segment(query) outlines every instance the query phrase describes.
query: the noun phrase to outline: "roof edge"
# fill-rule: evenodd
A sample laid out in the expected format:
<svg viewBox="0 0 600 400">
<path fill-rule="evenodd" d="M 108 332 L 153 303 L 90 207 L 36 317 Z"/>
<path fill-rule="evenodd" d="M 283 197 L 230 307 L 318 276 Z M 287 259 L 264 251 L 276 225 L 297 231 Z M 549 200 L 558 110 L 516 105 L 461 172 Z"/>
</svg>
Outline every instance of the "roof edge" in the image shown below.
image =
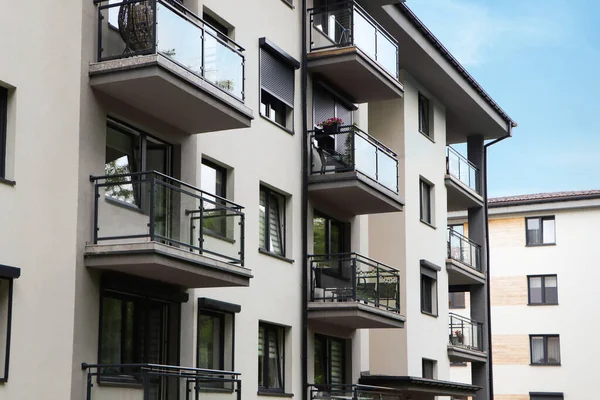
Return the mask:
<svg viewBox="0 0 600 400">
<path fill-rule="evenodd" d="M 511 128 L 517 127 L 518 125 L 492 98 L 464 67 L 460 63 L 450 52 L 435 36 L 404 2 L 396 4 L 398 8 L 418 30 L 422 32 L 432 45 L 438 49 L 438 50 L 457 71 L 465 78 L 472 88 L 476 90 L 487 103 L 509 124 Z"/>
<path fill-rule="evenodd" d="M 526 195 L 492 198 L 488 200 L 488 208 L 496 208 L 523 205 L 528 205 L 552 203 L 600 199 L 600 190 L 592 190 L 590 191 L 553 192 Z"/>
</svg>

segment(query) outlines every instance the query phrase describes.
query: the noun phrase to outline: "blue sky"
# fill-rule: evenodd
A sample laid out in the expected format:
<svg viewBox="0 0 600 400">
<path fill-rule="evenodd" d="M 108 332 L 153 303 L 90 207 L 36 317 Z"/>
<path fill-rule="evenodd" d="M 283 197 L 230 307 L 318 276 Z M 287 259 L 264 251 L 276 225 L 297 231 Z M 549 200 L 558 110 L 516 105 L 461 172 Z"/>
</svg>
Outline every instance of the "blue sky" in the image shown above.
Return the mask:
<svg viewBox="0 0 600 400">
<path fill-rule="evenodd" d="M 600 0 L 407 0 L 407 4 L 499 104 L 520 125 L 512 131 L 514 136 L 489 148 L 489 193 L 491 197 L 519 194 L 567 190 L 600 189 L 600 57 Z"/>
</svg>

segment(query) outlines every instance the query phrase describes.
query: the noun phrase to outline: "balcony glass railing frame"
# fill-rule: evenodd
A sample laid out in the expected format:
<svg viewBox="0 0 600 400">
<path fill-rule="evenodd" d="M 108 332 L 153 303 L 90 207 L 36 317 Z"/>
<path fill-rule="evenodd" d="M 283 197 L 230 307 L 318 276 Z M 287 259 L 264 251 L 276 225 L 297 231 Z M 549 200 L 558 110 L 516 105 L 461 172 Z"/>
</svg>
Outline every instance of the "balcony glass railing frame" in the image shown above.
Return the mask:
<svg viewBox="0 0 600 400">
<path fill-rule="evenodd" d="M 354 125 L 349 125 L 345 126 L 341 126 L 337 132 L 333 133 L 326 133 L 322 130 L 309 130 L 310 155 L 312 163 L 310 175 L 320 175 L 331 173 L 332 170 L 327 170 L 327 160 L 331 161 L 334 173 L 339 173 L 356 171 L 380 185 L 398 194 L 398 180 L 399 176 L 398 165 L 398 157 L 396 153 L 379 141 Z M 374 162 L 375 169 L 374 173 L 370 173 L 360 167 L 357 163 L 357 136 L 364 141 L 365 144 L 373 146 L 374 150 L 374 158 L 370 161 Z M 384 161 L 384 157 L 388 157 L 393 162 L 395 167 L 393 182 L 390 186 L 382 182 L 382 177 L 380 161 Z M 315 169 L 314 161 L 317 155 L 321 160 L 321 169 Z M 337 138 L 341 142 L 343 135 L 345 136 L 343 143 L 337 143 Z"/>
<path fill-rule="evenodd" d="M 401 313 L 400 298 L 400 272 L 392 267 L 356 253 L 340 253 L 342 254 L 309 255 L 311 291 L 310 296 L 311 302 L 319 301 L 330 302 L 361 302 L 373 307 L 396 313 Z M 329 272 L 325 275 L 333 280 L 338 279 L 340 286 L 328 286 L 323 284 L 323 272 L 326 268 Z M 393 297 L 385 296 L 382 285 L 394 285 Z M 351 269 L 351 276 L 344 276 L 342 268 L 348 265 Z M 323 296 L 318 296 L 315 289 L 323 289 Z M 364 267 L 365 271 L 359 271 L 359 264 Z"/>
<path fill-rule="evenodd" d="M 481 187 L 481 176 L 480 169 L 457 151 L 450 146 L 447 146 L 446 157 L 446 173 L 454 177 L 478 194 L 482 196 Z M 452 159 L 456 159 L 457 168 L 456 172 L 452 167 Z M 466 178 L 464 173 L 466 170 Z"/>
<path fill-rule="evenodd" d="M 180 390 L 185 392 L 179 394 L 179 398 L 186 399 L 194 399 L 203 398 L 206 390 L 214 390 L 214 384 L 223 385 L 232 389 L 221 389 L 224 393 L 231 392 L 237 400 L 241 400 L 241 373 L 229 371 L 213 370 L 169 365 L 149 364 L 92 364 L 82 363 L 81 367 L 86 373 L 86 400 L 92 400 L 93 396 L 94 378 L 99 382 L 116 382 L 120 380 L 123 389 L 138 389 L 143 391 L 143 399 L 155 398 L 151 394 L 156 388 L 157 382 L 164 383 L 169 381 L 176 381 Z M 125 376 L 119 373 L 109 373 L 111 369 L 131 371 L 131 375 Z M 181 379 L 184 384 L 182 390 Z"/>
<path fill-rule="evenodd" d="M 399 400 L 403 399 L 401 390 L 385 387 L 356 384 L 309 384 L 310 399 L 315 400 Z"/>
<path fill-rule="evenodd" d="M 136 56 L 155 54 L 160 54 L 202 79 L 216 88 L 240 101 L 245 102 L 245 57 L 242 53 L 246 50 L 233 40 L 228 38 L 225 40 L 220 36 L 215 33 L 219 31 L 203 20 L 181 4 L 171 4 L 167 1 L 163 0 L 126 0 L 116 3 L 108 3 L 110 0 L 94 0 L 94 4 L 98 5 L 98 22 L 97 58 L 98 62 L 129 58 Z M 137 3 L 148 3 L 152 8 L 153 26 L 157 27 L 157 5 L 164 6 L 183 19 L 197 27 L 202 33 L 202 52 L 201 56 L 202 62 L 201 73 L 197 73 L 179 62 L 168 54 L 158 50 L 157 35 L 157 28 L 151 30 L 151 46 L 149 49 L 140 51 L 133 51 L 118 55 L 106 57 L 102 55 L 103 51 L 103 27 L 102 22 L 104 18 L 103 12 L 108 12 L 109 9 Z M 242 75 L 240 97 L 233 93 L 206 79 L 205 72 L 205 45 L 207 36 L 217 41 L 217 43 L 238 55 L 241 59 L 241 71 Z"/>
<path fill-rule="evenodd" d="M 94 185 L 94 204 L 93 243 L 138 239 L 148 239 L 153 242 L 173 244 L 190 251 L 195 251 L 202 255 L 225 260 L 230 264 L 244 266 L 245 241 L 245 220 L 244 207 L 224 198 L 212 194 L 169 176 L 156 171 L 145 171 L 145 172 L 99 176 L 91 176 L 90 180 Z M 111 202 L 120 203 L 125 207 L 148 217 L 147 233 L 122 235 L 100 236 L 100 230 L 99 205 L 101 197 L 100 190 L 118 186 L 127 186 L 132 187 L 136 185 L 143 186 L 148 192 L 148 199 L 140 195 L 143 205 L 139 208 L 111 198 L 106 196 Z M 157 202 L 158 190 L 160 186 L 170 193 L 176 193 L 198 202 L 198 208 L 179 210 L 181 214 L 190 220 L 189 244 L 171 237 L 164 236 L 156 232 Z M 204 246 L 205 236 L 213 236 L 210 231 L 205 232 L 204 218 L 237 218 L 239 226 L 238 237 L 228 240 L 235 244 L 239 240 L 239 245 L 238 257 L 212 251 Z M 198 221 L 198 246 L 193 244 L 195 225 L 193 221 Z M 179 235 L 183 237 L 183 231 Z"/>
<path fill-rule="evenodd" d="M 453 313 L 449 313 L 449 345 L 452 346 L 483 352 L 483 324 L 472 320 L 466 317 Z"/>
<path fill-rule="evenodd" d="M 310 17 L 310 51 L 322 50 L 334 48 L 340 48 L 352 46 L 357 46 L 375 62 L 383 67 L 383 70 L 397 80 L 399 79 L 398 41 L 390 34 L 371 16 L 355 1 L 350 1 L 343 1 L 308 9 L 307 11 Z M 327 34 L 316 27 L 314 20 L 316 15 L 327 14 L 333 11 L 344 11 L 348 11 L 349 25 L 348 34 L 337 43 L 330 39 L 331 44 L 324 46 L 315 46 L 315 42 L 313 36 L 313 29 L 319 30 L 321 34 L 329 38 Z M 375 55 L 371 56 L 367 50 L 362 48 L 357 43 L 355 32 L 356 31 L 355 18 L 355 12 L 363 18 L 374 29 L 375 35 L 373 43 Z M 395 67 L 393 72 L 387 68 L 379 61 L 378 52 L 378 41 L 377 35 L 381 35 L 386 40 L 392 44 L 395 49 Z"/>
<path fill-rule="evenodd" d="M 447 230 L 448 234 L 448 239 L 447 243 L 448 251 L 448 258 L 459 262 L 479 272 L 482 272 L 482 267 L 481 246 L 468 238 L 449 227 Z M 454 244 L 458 241 L 458 247 Z M 458 251 L 458 255 L 456 254 L 456 250 Z"/>
</svg>

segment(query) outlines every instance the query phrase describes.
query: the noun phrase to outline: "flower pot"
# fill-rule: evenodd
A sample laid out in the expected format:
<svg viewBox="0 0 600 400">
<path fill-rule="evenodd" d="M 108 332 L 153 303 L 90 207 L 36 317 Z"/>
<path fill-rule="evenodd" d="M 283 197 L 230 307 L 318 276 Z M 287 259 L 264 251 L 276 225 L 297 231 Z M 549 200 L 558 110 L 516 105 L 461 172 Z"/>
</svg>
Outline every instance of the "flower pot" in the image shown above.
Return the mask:
<svg viewBox="0 0 600 400">
<path fill-rule="evenodd" d="M 333 124 L 325 126 L 323 126 L 323 132 L 326 134 L 336 134 L 340 132 L 340 124 L 338 123 L 333 123 Z"/>
</svg>

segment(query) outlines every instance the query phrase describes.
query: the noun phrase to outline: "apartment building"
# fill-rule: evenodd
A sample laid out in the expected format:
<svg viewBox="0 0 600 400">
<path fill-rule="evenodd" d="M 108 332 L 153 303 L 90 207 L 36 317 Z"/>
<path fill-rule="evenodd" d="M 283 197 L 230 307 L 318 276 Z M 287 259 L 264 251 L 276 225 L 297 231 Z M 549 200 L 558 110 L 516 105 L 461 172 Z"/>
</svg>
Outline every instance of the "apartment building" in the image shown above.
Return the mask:
<svg viewBox="0 0 600 400">
<path fill-rule="evenodd" d="M 592 190 L 522 195 L 489 199 L 489 218 L 491 269 L 491 302 L 494 385 L 495 400 L 548 400 L 590 398 L 592 374 L 585 372 L 586 359 L 595 353 L 586 345 L 593 339 L 594 329 L 586 329 L 590 324 L 588 316 L 594 313 L 595 306 L 592 300 L 584 312 L 580 303 L 593 293 L 594 260 L 599 251 L 594 245 L 598 230 L 596 225 L 600 217 L 600 190 Z M 454 293 L 450 298 L 450 306 L 457 315 L 468 312 L 470 298 L 466 293 Z M 451 374 L 452 379 L 469 383 L 469 365 L 454 365 Z M 449 220 L 454 228 L 469 230 L 463 213 L 451 213 Z"/>
<path fill-rule="evenodd" d="M 403 3 L 391 0 L 337 2 L 322 0 L 87 0 L 70 2 L 47 0 L 32 7 L 24 2 L 0 4 L 0 49 L 8 56 L 0 64 L 0 209 L 0 359 L 0 399 L 157 399 L 352 398 L 415 400 L 462 396 L 490 399 L 485 204 L 487 146 L 510 136 L 514 123 Z M 449 316 L 445 300 L 449 292 L 469 289 L 473 305 L 466 321 L 478 336 L 469 343 L 448 340 Z M 446 223 L 448 211 L 467 211 L 473 258 L 451 257 Z M 473 384 L 450 381 L 450 362 L 471 361 Z M 466 142 L 466 157 L 448 146 Z"/>
</svg>

